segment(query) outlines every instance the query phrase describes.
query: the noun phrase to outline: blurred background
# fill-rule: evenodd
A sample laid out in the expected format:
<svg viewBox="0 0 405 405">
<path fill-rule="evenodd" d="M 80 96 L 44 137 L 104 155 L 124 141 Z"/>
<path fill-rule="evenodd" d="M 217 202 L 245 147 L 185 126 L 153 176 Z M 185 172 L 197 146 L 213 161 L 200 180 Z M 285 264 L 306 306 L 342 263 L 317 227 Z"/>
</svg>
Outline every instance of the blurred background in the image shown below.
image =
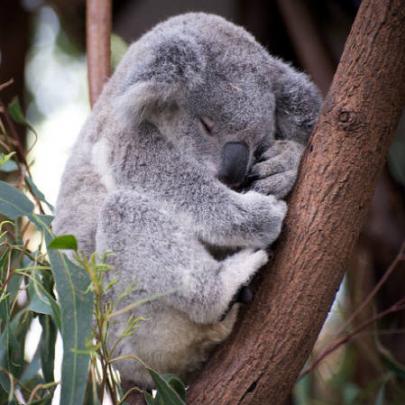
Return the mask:
<svg viewBox="0 0 405 405">
<path fill-rule="evenodd" d="M 336 301 L 308 364 L 309 372 L 299 380 L 290 401 L 295 404 L 405 404 L 405 311 L 393 311 L 387 316 L 380 315 L 405 297 L 405 257 L 397 257 L 405 240 L 405 120 L 403 116 L 376 191 L 367 221 Z M 14 83 L 3 90 L 0 95 L 2 102 L 7 105 L 17 95 L 28 119 L 39 135 L 35 137 L 22 126 L 18 128 L 20 137 L 26 146 L 36 182 L 51 203 L 55 201 L 64 164 L 73 143 L 89 111 L 85 48 L 85 0 L 2 0 L 0 4 L 0 84 L 12 79 Z M 186 11 L 204 11 L 218 14 L 248 29 L 269 51 L 310 74 L 325 96 L 331 81 L 360 2 L 356 0 L 151 0 L 114 0 L 113 5 L 113 28 L 112 47 L 113 65 L 117 63 L 129 43 L 135 40 L 159 21 Z M 351 321 L 347 317 L 359 308 L 368 296 L 370 303 Z M 392 274 L 381 286 L 376 284 L 391 265 Z M 0 171 L 0 178 L 4 179 L 9 174 Z M 319 357 L 324 360 L 311 366 Z M 377 294 L 370 296 L 374 288 Z"/>
</svg>

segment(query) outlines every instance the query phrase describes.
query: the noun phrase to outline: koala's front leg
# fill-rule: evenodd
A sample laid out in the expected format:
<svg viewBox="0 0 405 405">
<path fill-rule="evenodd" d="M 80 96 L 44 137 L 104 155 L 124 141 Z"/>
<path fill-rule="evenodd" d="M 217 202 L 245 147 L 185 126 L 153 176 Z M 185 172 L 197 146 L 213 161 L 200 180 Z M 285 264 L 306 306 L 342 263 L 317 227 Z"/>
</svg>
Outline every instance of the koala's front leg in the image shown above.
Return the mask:
<svg viewBox="0 0 405 405">
<path fill-rule="evenodd" d="M 284 198 L 292 189 L 296 181 L 301 158 L 305 147 L 301 144 L 294 141 L 286 140 L 276 140 L 259 158 L 259 160 L 253 165 L 249 176 L 252 181 L 248 190 L 253 190 L 263 194 L 276 196 L 278 198 Z"/>
<path fill-rule="evenodd" d="M 196 238 L 191 229 L 180 221 L 178 217 L 162 210 L 159 204 L 143 195 L 135 192 L 117 191 L 108 196 L 101 210 L 97 232 L 97 249 L 100 253 L 108 251 L 113 253 L 108 259 L 113 268 L 111 275 L 117 280 L 110 293 L 117 297 L 132 285 L 136 285 L 136 289 L 124 298 L 125 305 L 146 297 L 159 296 L 159 302 L 188 314 L 193 321 L 199 323 L 217 323 L 227 311 L 241 286 L 245 285 L 257 271 L 261 267 L 269 260 L 265 250 L 244 249 L 220 262 L 213 258 Z"/>
<path fill-rule="evenodd" d="M 214 245 L 233 247 L 243 247 L 266 248 L 277 239 L 281 231 L 282 224 L 287 211 L 287 207 L 285 202 L 276 198 L 272 195 L 263 195 L 254 191 L 249 191 L 245 194 L 227 190 L 221 195 L 220 191 L 212 197 L 218 201 L 204 210 L 196 206 L 195 217 L 195 223 L 197 234 L 202 240 Z"/>
</svg>

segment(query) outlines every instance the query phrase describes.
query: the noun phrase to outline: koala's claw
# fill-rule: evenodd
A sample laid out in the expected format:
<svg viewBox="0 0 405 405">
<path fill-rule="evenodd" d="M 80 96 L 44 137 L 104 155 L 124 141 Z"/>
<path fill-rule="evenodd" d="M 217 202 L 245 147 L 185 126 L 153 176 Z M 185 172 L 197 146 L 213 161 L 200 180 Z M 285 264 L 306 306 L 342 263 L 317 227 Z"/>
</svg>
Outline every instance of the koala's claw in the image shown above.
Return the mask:
<svg viewBox="0 0 405 405">
<path fill-rule="evenodd" d="M 291 170 L 283 173 L 278 173 L 263 179 L 259 179 L 252 183 L 251 190 L 258 192 L 262 194 L 266 194 L 270 193 L 278 198 L 282 198 L 286 197 L 293 187 L 295 183 L 298 174 L 296 170 Z"/>
<path fill-rule="evenodd" d="M 266 195 L 272 194 L 278 198 L 284 198 L 291 190 L 295 183 L 297 177 L 300 160 L 304 149 L 303 145 L 297 143 L 292 141 L 280 141 L 275 142 L 272 146 L 263 153 L 258 161 L 253 166 L 250 173 L 247 177 L 250 183 L 250 189 Z"/>
</svg>

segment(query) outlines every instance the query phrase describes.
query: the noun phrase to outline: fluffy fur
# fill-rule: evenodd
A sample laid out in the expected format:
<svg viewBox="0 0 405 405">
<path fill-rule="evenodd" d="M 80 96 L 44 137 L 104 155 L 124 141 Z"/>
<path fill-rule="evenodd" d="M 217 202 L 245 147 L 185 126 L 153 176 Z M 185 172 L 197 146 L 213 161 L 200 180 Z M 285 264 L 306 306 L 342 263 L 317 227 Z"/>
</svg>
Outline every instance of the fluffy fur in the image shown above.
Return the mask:
<svg viewBox="0 0 405 405">
<path fill-rule="evenodd" d="M 123 340 L 116 355 L 136 354 L 148 365 L 162 372 L 172 372 L 184 377 L 204 360 L 210 347 L 228 337 L 236 318 L 237 306 L 230 307 L 236 294 L 267 261 L 265 249 L 278 237 L 287 206 L 282 199 L 294 184 L 302 151 L 318 114 L 320 103 L 318 91 L 305 75 L 272 56 L 245 30 L 217 16 L 200 13 L 191 13 L 172 18 L 158 25 L 131 46 L 97 102 L 78 139 L 66 167 L 57 204 L 54 228 L 57 234 L 76 234 L 81 249 L 86 253 L 112 251 L 111 263 L 114 269 L 109 276 L 118 280 L 111 293 L 115 298 L 130 285 L 135 285 L 137 290 L 123 301 L 122 306 L 156 294 L 162 297 L 134 310 L 133 315 L 146 317 L 135 336 Z M 248 147 L 250 190 L 236 192 L 218 180 L 222 147 L 228 142 L 241 142 Z M 116 363 L 124 379 L 150 388 L 153 384 L 142 366 L 132 360 Z M 234 253 L 221 260 L 211 255 L 207 245 L 236 249 Z M 111 340 L 115 339 L 125 326 L 129 314 L 125 314 L 113 324 Z M 207 119 L 214 125 L 210 134 L 200 120 Z"/>
</svg>

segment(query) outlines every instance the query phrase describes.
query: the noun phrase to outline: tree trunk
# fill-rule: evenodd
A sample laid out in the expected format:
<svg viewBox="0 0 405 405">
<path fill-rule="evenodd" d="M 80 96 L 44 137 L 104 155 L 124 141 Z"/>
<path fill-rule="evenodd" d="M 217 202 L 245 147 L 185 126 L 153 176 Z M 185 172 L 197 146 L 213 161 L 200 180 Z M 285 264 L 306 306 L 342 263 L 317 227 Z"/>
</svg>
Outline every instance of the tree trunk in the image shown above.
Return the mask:
<svg viewBox="0 0 405 405">
<path fill-rule="evenodd" d="M 188 392 L 188 404 L 282 404 L 286 399 L 314 344 L 341 281 L 364 220 L 378 176 L 380 172 L 405 99 L 405 7 L 402 0 L 381 1 L 375 0 L 363 0 L 345 47 L 344 52 L 304 159 L 296 188 L 289 202 L 289 212 L 282 237 L 277 249 L 274 262 L 262 279 L 254 301 L 243 315 L 241 321 L 229 340 L 213 356 Z"/>
</svg>

